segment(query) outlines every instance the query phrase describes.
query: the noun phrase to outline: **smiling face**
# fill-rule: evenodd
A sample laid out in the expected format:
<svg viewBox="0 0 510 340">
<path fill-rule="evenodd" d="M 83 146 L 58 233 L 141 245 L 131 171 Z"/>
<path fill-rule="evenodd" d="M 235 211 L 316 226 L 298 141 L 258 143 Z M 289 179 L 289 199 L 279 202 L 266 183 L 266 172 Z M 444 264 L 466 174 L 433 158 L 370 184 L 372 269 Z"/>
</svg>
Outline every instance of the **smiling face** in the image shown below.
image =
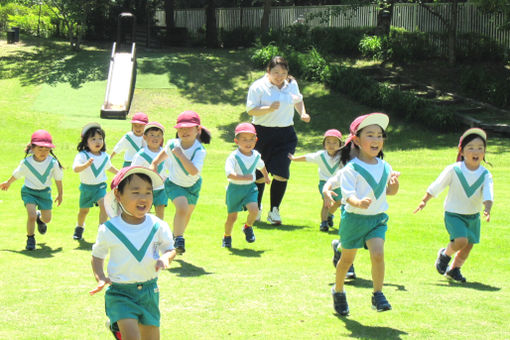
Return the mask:
<svg viewBox="0 0 510 340">
<path fill-rule="evenodd" d="M 103 149 L 104 141 L 102 135 L 97 132 L 95 134 L 87 138 L 87 146 L 92 153 L 95 154 L 100 154 L 102 147 Z"/>
<path fill-rule="evenodd" d="M 279 88 L 281 88 L 283 85 L 288 76 L 288 71 L 287 69 L 280 65 L 276 65 L 271 69 L 267 72 L 269 80 L 271 83 Z"/>
<path fill-rule="evenodd" d="M 251 133 L 239 133 L 234 140 L 237 145 L 239 146 L 239 150 L 245 155 L 251 155 L 252 151 L 254 148 L 257 141 L 257 136 Z"/>
<path fill-rule="evenodd" d="M 124 211 L 122 213 L 122 217 L 125 222 L 132 224 L 140 224 L 145 220 L 145 216 L 149 211 L 153 202 L 153 190 L 151 180 L 146 176 L 141 176 L 137 174 L 134 174 L 127 177 L 123 182 L 127 181 L 124 186 L 119 185 L 119 188 L 115 189 L 114 193 L 117 200 L 128 213 Z"/>
<path fill-rule="evenodd" d="M 377 157 L 380 151 L 382 150 L 384 142 L 384 134 L 382 128 L 378 125 L 375 124 L 364 127 L 359 134 L 359 136 L 354 136 L 354 143 L 360 148 L 359 157 L 362 161 L 367 162 L 373 162 L 375 157 Z"/>
<path fill-rule="evenodd" d="M 461 155 L 467 168 L 471 170 L 475 170 L 479 167 L 481 162 L 485 156 L 485 143 L 481 138 L 477 137 L 472 140 L 463 147 L 461 151 Z"/>
<path fill-rule="evenodd" d="M 186 148 L 192 146 L 199 133 L 199 128 L 198 126 L 195 126 L 191 127 L 187 127 L 177 128 L 177 132 L 178 136 L 181 140 L 181 145 Z"/>
<path fill-rule="evenodd" d="M 336 137 L 332 136 L 327 136 L 324 140 L 323 144 L 324 148 L 328 153 L 330 155 L 334 155 L 336 151 L 340 149 L 341 145 L 341 141 Z"/>
<path fill-rule="evenodd" d="M 132 123 L 132 129 L 133 133 L 137 136 L 142 136 L 144 132 L 145 125 L 144 124 Z"/>
<path fill-rule="evenodd" d="M 149 130 L 145 132 L 144 137 L 145 142 L 146 142 L 149 149 L 154 152 L 158 152 L 163 143 L 163 132 L 159 129 L 149 129 Z"/>
<path fill-rule="evenodd" d="M 33 145 L 31 149 L 32 149 L 34 157 L 34 158 L 36 161 L 41 162 L 45 160 L 48 156 L 50 152 L 51 148 L 41 146 Z"/>
</svg>

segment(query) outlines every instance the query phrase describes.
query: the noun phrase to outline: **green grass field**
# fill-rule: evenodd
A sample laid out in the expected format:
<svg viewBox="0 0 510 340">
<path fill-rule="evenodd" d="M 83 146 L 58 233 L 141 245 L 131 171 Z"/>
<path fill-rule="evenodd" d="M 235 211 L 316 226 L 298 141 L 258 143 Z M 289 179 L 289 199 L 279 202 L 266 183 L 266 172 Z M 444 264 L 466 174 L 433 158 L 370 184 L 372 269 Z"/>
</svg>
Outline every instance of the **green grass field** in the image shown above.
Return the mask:
<svg viewBox="0 0 510 340">
<path fill-rule="evenodd" d="M 411 214 L 428 186 L 444 167 L 455 160 L 459 132 L 440 134 L 409 122 L 390 119 L 384 158 L 401 173 L 399 194 L 389 198 L 389 227 L 385 249 L 386 265 L 385 293 L 393 307 L 391 312 L 377 313 L 371 309 L 371 277 L 368 251 L 360 251 L 355 262 L 358 279 L 346 285 L 351 313 L 346 319 L 334 315 L 330 291 L 335 279 L 330 244 L 338 232 L 319 233 L 320 197 L 316 188 L 318 179 L 316 165 L 293 162 L 288 190 L 281 208 L 284 225 L 275 227 L 262 222 L 255 226 L 256 244 L 245 243 L 241 227 L 246 215 L 241 213 L 233 235 L 232 251 L 220 247 L 226 215 L 224 161 L 233 148 L 233 129 L 238 122 L 249 120 L 243 106 L 248 86 L 263 73 L 250 67 L 246 51 L 171 50 L 163 52 L 139 52 L 137 85 L 132 110 L 145 112 L 168 128 L 167 137 L 172 137 L 175 119 L 180 112 L 189 109 L 197 111 L 214 138 L 208 147 L 200 199 L 186 234 L 187 252 L 172 263 L 171 268 L 160 275 L 161 339 L 247 339 L 337 339 L 351 337 L 366 339 L 433 339 L 460 338 L 509 339 L 508 318 L 510 307 L 509 227 L 510 155 L 507 139 L 490 136 L 487 158 L 494 166 L 489 168 L 494 177 L 496 197 L 490 223 L 482 222 L 482 242 L 475 247 L 463 268 L 468 284 L 452 284 L 438 274 L 433 265 L 438 249 L 447 243 L 448 237 L 442 222 L 444 193 L 419 214 Z M 0 167 L 0 181 L 7 180 L 24 155 L 24 148 L 34 130 L 44 128 L 52 133 L 56 147 L 55 152 L 65 167 L 63 204 L 53 209 L 53 219 L 45 236 L 37 235 L 37 250 L 30 252 L 24 251 L 26 213 L 19 195 L 23 180 L 16 181 L 7 192 L 0 192 L 0 292 L 0 339 L 110 339 L 105 323 L 103 292 L 92 297 L 87 292 L 95 286 L 90 266 L 91 248 L 95 240 L 98 215 L 97 208 L 89 214 L 83 242 L 71 240 L 78 212 L 79 176 L 71 170 L 82 125 L 92 121 L 100 122 L 105 129 L 108 151 L 130 127 L 129 121 L 101 120 L 99 114 L 106 85 L 109 50 L 88 47 L 77 55 L 70 53 L 65 43 L 37 42 L 14 46 L 0 43 L 0 112 L 2 119 L 0 146 L 3 157 Z M 306 105 L 312 117 L 311 124 L 296 122 L 299 139 L 298 154 L 315 151 L 321 147 L 322 134 L 328 128 L 338 128 L 345 134 L 354 116 L 378 110 L 354 102 L 317 84 L 300 82 Z M 167 222 L 171 221 L 173 206 L 166 209 Z M 113 161 L 120 167 L 122 156 Z M 270 205 L 267 194 L 263 205 Z"/>
</svg>

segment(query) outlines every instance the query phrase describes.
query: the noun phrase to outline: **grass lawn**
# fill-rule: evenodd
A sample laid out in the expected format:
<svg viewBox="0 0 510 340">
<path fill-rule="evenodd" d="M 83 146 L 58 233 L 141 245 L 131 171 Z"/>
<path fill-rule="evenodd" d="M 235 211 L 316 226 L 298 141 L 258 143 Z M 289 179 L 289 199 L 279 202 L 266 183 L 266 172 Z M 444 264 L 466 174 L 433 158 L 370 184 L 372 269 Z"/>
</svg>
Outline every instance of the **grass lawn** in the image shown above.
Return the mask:
<svg viewBox="0 0 510 340">
<path fill-rule="evenodd" d="M 389 227 L 385 249 L 386 265 L 385 293 L 393 307 L 391 312 L 377 313 L 370 308 L 371 280 L 369 252 L 360 251 L 355 262 L 358 278 L 346 286 L 351 312 L 348 318 L 337 317 L 334 313 L 330 291 L 335 279 L 330 242 L 337 237 L 337 229 L 326 233 L 319 232 L 320 197 L 317 191 L 317 168 L 311 163 L 293 163 L 291 169 L 291 178 L 281 210 L 284 226 L 274 226 L 261 222 L 254 227 L 257 240 L 254 244 L 245 243 L 241 228 L 246 215 L 241 213 L 233 235 L 233 250 L 220 248 L 226 214 L 224 162 L 233 148 L 233 129 L 238 122 L 249 120 L 243 105 L 249 84 L 264 73 L 250 67 L 247 51 L 215 51 L 180 49 L 163 52 L 138 52 L 138 76 L 132 110 L 145 112 L 168 128 L 167 138 L 173 136 L 173 126 L 178 113 L 190 109 L 197 111 L 214 138 L 208 147 L 200 199 L 186 234 L 187 252 L 172 263 L 170 269 L 160 274 L 161 339 L 197 339 L 247 338 L 304 339 L 335 339 L 351 337 L 366 339 L 425 339 L 466 338 L 509 339 L 508 316 L 510 311 L 509 222 L 510 158 L 507 139 L 489 136 L 488 158 L 495 183 L 496 198 L 490 223 L 482 222 L 481 243 L 474 248 L 463 269 L 468 284 L 452 284 L 436 273 L 433 263 L 438 249 L 447 243 L 448 237 L 442 222 L 444 193 L 417 215 L 412 214 L 427 187 L 447 165 L 455 160 L 459 132 L 440 134 L 415 124 L 391 119 L 384 158 L 401 174 L 399 195 L 389 198 Z M 26 215 L 19 193 L 23 180 L 16 181 L 7 192 L 0 192 L 0 270 L 4 276 L 0 283 L 0 339 L 111 339 L 106 330 L 103 293 L 90 297 L 87 292 L 95 286 L 90 266 L 91 248 L 96 236 L 98 208 L 89 213 L 83 242 L 71 240 L 78 212 L 79 176 L 71 170 L 82 125 L 92 121 L 100 122 L 106 130 L 106 145 L 110 152 L 117 141 L 130 127 L 129 121 L 101 120 L 99 114 L 106 85 L 109 50 L 89 47 L 78 54 L 72 54 L 64 43 L 40 42 L 13 46 L 0 42 L 0 111 L 2 122 L 0 181 L 6 180 L 24 156 L 23 149 L 35 129 L 44 128 L 52 133 L 56 147 L 55 152 L 64 166 L 64 202 L 55 209 L 46 236 L 36 235 L 37 249 L 31 252 L 24 251 Z M 310 124 L 295 122 L 299 138 L 298 155 L 321 148 L 322 133 L 328 128 L 337 128 L 346 134 L 350 123 L 355 116 L 377 110 L 352 101 L 315 83 L 299 82 L 312 119 Z M 174 210 L 170 205 L 165 212 L 170 223 Z M 269 207 L 269 195 L 265 195 L 264 206 Z M 113 161 L 120 167 L 122 156 Z"/>
</svg>

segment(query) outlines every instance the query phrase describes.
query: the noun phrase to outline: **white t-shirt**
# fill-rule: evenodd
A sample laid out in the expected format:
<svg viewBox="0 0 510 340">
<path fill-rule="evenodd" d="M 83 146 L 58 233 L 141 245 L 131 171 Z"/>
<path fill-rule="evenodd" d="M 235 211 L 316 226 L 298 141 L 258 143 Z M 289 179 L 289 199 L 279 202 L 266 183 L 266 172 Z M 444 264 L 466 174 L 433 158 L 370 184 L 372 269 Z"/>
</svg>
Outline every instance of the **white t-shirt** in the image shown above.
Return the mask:
<svg viewBox="0 0 510 340">
<path fill-rule="evenodd" d="M 96 185 L 107 181 L 106 171 L 110 169 L 112 166 L 109 155 L 102 151 L 100 155 L 95 155 L 92 153 L 87 151 L 83 151 L 78 153 L 75 157 L 72 167 L 73 171 L 77 167 L 87 162 L 88 159 L 91 158 L 95 161 L 90 166 L 79 173 L 80 177 L 80 182 L 84 184 L 91 185 Z"/>
<path fill-rule="evenodd" d="M 116 154 L 120 153 L 125 151 L 124 160 L 131 163 L 133 157 L 145 144 L 143 139 L 143 135 L 141 136 L 137 136 L 131 131 L 130 131 L 124 135 L 115 146 L 113 150 Z"/>
<path fill-rule="evenodd" d="M 326 150 L 321 150 L 314 153 L 310 153 L 305 155 L 306 161 L 318 164 L 319 180 L 327 181 L 331 177 L 335 175 L 343 166 L 340 162 L 340 154 L 331 157 Z"/>
<path fill-rule="evenodd" d="M 92 248 L 92 256 L 105 260 L 109 252 L 109 259 L 107 267 L 108 276 L 114 283 L 129 283 L 144 282 L 155 278 L 159 275 L 155 268 L 155 264 L 161 253 L 174 249 L 174 244 L 172 234 L 167 223 L 148 213 L 144 222 L 138 225 L 128 224 L 119 216 L 109 220 L 122 235 L 131 243 L 135 250 L 139 251 L 140 260 L 139 262 L 135 256 L 113 231 L 112 232 L 104 223 L 99 227 L 96 241 Z M 151 234 L 153 227 L 158 222 L 159 227 L 152 237 L 146 249 L 142 249 L 144 244 Z"/>
<path fill-rule="evenodd" d="M 198 140 L 195 140 L 194 144 L 187 149 L 182 149 L 181 144 L 181 140 L 177 138 L 168 141 L 164 149 L 168 156 L 167 161 L 167 167 L 169 171 L 168 179 L 172 182 L 183 187 L 189 187 L 196 183 L 200 179 L 200 175 L 204 162 L 206 151 Z M 172 148 L 176 147 L 180 147 L 184 154 L 193 164 L 197 168 L 198 172 L 196 175 L 190 175 L 179 163 L 178 159 L 173 155 Z"/>
<path fill-rule="evenodd" d="M 274 101 L 279 101 L 280 105 L 279 109 L 270 113 L 260 116 L 253 116 L 252 123 L 258 125 L 269 127 L 285 127 L 293 125 L 294 109 L 294 105 L 304 100 L 299 88 L 295 79 L 289 83 L 286 79 L 281 89 L 271 83 L 266 73 L 262 78 L 257 80 L 250 86 L 247 97 L 246 108 L 247 112 L 259 106 L 270 106 Z"/>
<path fill-rule="evenodd" d="M 448 165 L 434 182 L 428 187 L 427 192 L 434 197 L 438 195 L 449 185 L 449 190 L 444 202 L 444 209 L 449 212 L 461 214 L 472 214 L 479 213 L 483 205 L 484 201 L 494 201 L 493 182 L 491 173 L 484 167 L 480 165 L 477 170 L 473 171 L 469 170 L 463 161 Z M 458 175 L 455 170 L 455 166 L 460 170 L 466 182 L 467 186 L 472 187 L 471 197 L 469 197 L 461 182 Z M 481 181 L 481 185 L 476 188 L 472 185 L 479 180 Z M 483 172 L 485 174 L 482 180 L 480 179 Z"/>
<path fill-rule="evenodd" d="M 231 174 L 245 175 L 250 174 L 252 175 L 252 180 L 235 180 L 227 178 L 230 183 L 244 185 L 252 183 L 255 181 L 255 171 L 266 167 L 258 151 L 252 150 L 251 156 L 247 156 L 243 154 L 237 149 L 231 153 L 227 159 L 225 165 L 225 172 L 227 177 Z M 245 173 L 243 169 L 239 163 L 240 159 L 245 168 L 249 172 Z M 257 163 L 254 165 L 255 161 Z"/>
<path fill-rule="evenodd" d="M 13 172 L 12 176 L 17 179 L 25 176 L 25 186 L 31 189 L 38 190 L 43 190 L 51 186 L 51 180 L 53 177 L 55 181 L 61 181 L 63 177 L 63 170 L 59 167 L 58 162 L 54 157 L 48 156 L 44 161 L 40 162 L 36 161 L 32 154 L 21 161 L 18 167 Z"/>
<path fill-rule="evenodd" d="M 149 167 L 154 159 L 159 153 L 162 149 L 161 146 L 157 152 L 151 151 L 148 147 L 144 147 L 134 155 L 131 165 L 135 165 L 140 166 Z M 158 167 L 158 172 L 164 180 L 168 175 L 168 170 L 166 167 L 166 162 L 162 162 Z M 153 188 L 153 190 L 159 190 L 165 187 L 163 186 L 157 188 Z"/>
<path fill-rule="evenodd" d="M 387 210 L 388 206 L 386 199 L 386 189 L 389 182 L 392 170 L 388 163 L 376 157 L 377 164 L 369 164 L 362 161 L 357 158 L 353 158 L 342 170 L 341 183 L 342 200 L 346 201 L 345 211 L 362 215 L 376 215 Z M 378 199 L 375 195 L 374 190 L 360 172 L 356 171 L 354 167 L 358 166 L 367 171 L 376 183 L 380 183 L 385 172 L 385 163 L 388 167 L 387 178 L 381 186 L 382 190 Z M 372 201 L 367 210 L 351 206 L 346 200 L 352 196 L 361 199 L 369 197 Z"/>
</svg>

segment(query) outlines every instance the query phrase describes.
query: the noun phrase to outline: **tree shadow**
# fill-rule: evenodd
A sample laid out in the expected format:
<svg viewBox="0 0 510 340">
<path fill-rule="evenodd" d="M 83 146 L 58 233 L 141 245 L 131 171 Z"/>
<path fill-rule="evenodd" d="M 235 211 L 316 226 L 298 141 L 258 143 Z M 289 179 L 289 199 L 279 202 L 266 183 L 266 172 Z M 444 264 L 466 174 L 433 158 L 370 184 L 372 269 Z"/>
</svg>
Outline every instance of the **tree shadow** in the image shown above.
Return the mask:
<svg viewBox="0 0 510 340">
<path fill-rule="evenodd" d="M 54 257 L 54 254 L 62 251 L 63 247 L 59 247 L 54 249 L 50 248 L 52 247 L 46 246 L 46 243 L 37 243 L 36 245 L 36 249 L 31 251 L 27 250 L 20 250 L 4 249 L 0 250 L 0 251 L 7 252 L 16 253 L 34 258 L 49 258 Z"/>
<path fill-rule="evenodd" d="M 176 268 L 177 267 L 171 267 L 168 271 L 172 273 L 174 273 L 181 277 L 193 277 L 214 274 L 211 272 L 207 272 L 203 267 L 199 267 L 192 264 L 179 259 L 172 262 L 174 262 L 180 263 L 180 267 Z"/>
<path fill-rule="evenodd" d="M 502 287 L 497 287 L 478 282 L 470 282 L 462 283 L 450 281 L 446 281 L 448 282 L 439 282 L 434 285 L 439 286 L 448 287 L 463 288 L 472 289 L 482 291 L 500 291 Z"/>
<path fill-rule="evenodd" d="M 88 251 L 92 250 L 93 242 L 87 242 L 86 240 L 82 239 L 80 240 L 78 240 L 79 245 L 74 249 L 79 250 L 84 250 Z"/>
<path fill-rule="evenodd" d="M 393 328 L 389 327 L 373 326 L 366 326 L 357 321 L 341 315 L 335 314 L 336 317 L 345 323 L 346 329 L 352 333 L 348 336 L 353 338 L 372 339 L 396 340 L 401 339 L 402 335 L 406 335 L 409 333 Z"/>
<path fill-rule="evenodd" d="M 231 255 L 241 256 L 246 257 L 261 257 L 261 255 L 266 251 L 262 250 L 255 250 L 247 248 L 241 249 L 231 248 L 227 249 L 230 251 Z"/>
<path fill-rule="evenodd" d="M 274 225 L 264 222 L 255 222 L 257 223 L 253 226 L 259 229 L 271 230 L 290 231 L 301 229 L 308 228 L 308 226 L 286 225 L 288 224 L 282 225 Z"/>
</svg>

